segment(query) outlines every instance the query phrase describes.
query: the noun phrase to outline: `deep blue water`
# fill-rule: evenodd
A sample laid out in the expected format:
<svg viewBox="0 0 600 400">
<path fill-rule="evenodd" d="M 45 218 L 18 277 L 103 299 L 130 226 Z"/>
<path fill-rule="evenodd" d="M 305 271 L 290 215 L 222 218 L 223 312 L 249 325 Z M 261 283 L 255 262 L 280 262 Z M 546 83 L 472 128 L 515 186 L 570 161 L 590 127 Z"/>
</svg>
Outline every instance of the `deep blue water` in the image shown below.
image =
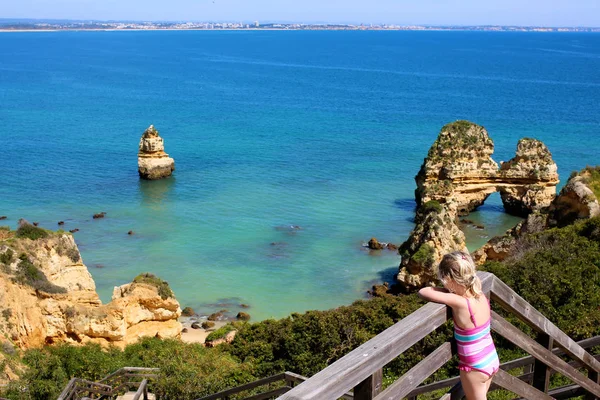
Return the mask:
<svg viewBox="0 0 600 400">
<path fill-rule="evenodd" d="M 571 33 L 393 32 L 237 32 L 168 31 L 164 32 L 74 32 L 0 33 L 0 213 L 13 228 L 21 217 L 54 229 L 58 220 L 66 220 L 65 229 L 80 228 L 74 235 L 104 301 L 109 301 L 113 286 L 125 283 L 141 272 L 153 272 L 170 282 L 181 304 L 205 312 L 226 307 L 236 313 L 238 303 L 249 303 L 252 318 L 282 317 L 293 311 L 331 308 L 361 298 L 372 283 L 390 279 L 400 260 L 395 253 L 370 254 L 360 246 L 372 236 L 400 244 L 412 229 L 414 176 L 442 125 L 457 119 L 468 119 L 486 126 L 496 145 L 495 161 L 511 159 L 518 139 L 525 136 L 543 140 L 552 152 L 564 181 L 572 170 L 598 163 L 600 116 L 600 35 Z M 177 168 L 173 178 L 157 182 L 140 182 L 137 175 L 137 148 L 141 134 L 150 123 L 156 125 Z M 472 217 L 485 223 L 487 230 L 467 232 L 472 249 L 516 222 L 502 213 L 497 195 Z M 105 220 L 91 220 L 92 213 L 107 211 Z"/>
</svg>

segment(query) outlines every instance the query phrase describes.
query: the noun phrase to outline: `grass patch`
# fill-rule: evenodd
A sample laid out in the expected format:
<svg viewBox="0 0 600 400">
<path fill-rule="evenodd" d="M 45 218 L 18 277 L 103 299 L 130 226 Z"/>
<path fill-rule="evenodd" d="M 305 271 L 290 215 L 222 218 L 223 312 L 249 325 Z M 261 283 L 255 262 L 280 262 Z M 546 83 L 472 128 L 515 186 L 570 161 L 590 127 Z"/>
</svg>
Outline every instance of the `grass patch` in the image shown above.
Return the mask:
<svg viewBox="0 0 600 400">
<path fill-rule="evenodd" d="M 219 339 L 224 338 L 227 334 L 235 329 L 232 325 L 228 324 L 212 332 L 207 336 L 206 341 L 211 341 Z"/>
<path fill-rule="evenodd" d="M 427 213 L 434 212 L 439 213 L 442 211 L 442 207 L 440 203 L 438 201 L 433 200 L 426 202 L 422 207 L 422 212 Z"/>
<path fill-rule="evenodd" d="M 417 251 L 411 256 L 412 260 L 420 264 L 429 265 L 433 264 L 434 258 L 434 249 L 430 245 L 426 244 L 422 244 Z"/>
<path fill-rule="evenodd" d="M 45 230 L 27 223 L 23 223 L 16 231 L 16 238 L 27 238 L 32 240 L 36 240 L 48 237 L 49 233 Z"/>
<path fill-rule="evenodd" d="M 594 166 L 596 167 L 588 166 L 581 172 L 581 176 L 583 177 L 584 181 L 589 187 L 593 192 L 597 199 L 600 199 L 600 166 Z"/>
<path fill-rule="evenodd" d="M 9 248 L 4 253 L 0 254 L 0 263 L 6 265 L 8 265 L 12 263 L 13 261 L 14 252 Z"/>
<path fill-rule="evenodd" d="M 133 283 L 143 283 L 148 284 L 154 286 L 158 289 L 158 293 L 161 298 L 165 299 L 174 297 L 174 294 L 167 282 L 161 279 L 150 273 L 143 273 L 134 278 Z"/>
</svg>

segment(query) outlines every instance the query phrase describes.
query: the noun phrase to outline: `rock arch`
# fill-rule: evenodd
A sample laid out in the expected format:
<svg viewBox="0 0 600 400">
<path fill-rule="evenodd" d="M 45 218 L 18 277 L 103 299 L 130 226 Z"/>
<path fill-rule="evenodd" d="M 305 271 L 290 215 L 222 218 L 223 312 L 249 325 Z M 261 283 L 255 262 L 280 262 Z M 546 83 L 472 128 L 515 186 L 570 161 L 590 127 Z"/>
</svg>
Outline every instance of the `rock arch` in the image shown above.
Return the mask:
<svg viewBox="0 0 600 400">
<path fill-rule="evenodd" d="M 505 209 L 510 214 L 524 216 L 550 205 L 556 194 L 556 186 L 559 182 L 556 164 L 546 146 L 538 140 L 527 138 L 519 139 L 515 157 L 499 165 L 492 158 L 494 144 L 484 127 L 468 121 L 457 121 L 444 126 L 428 153 L 415 179 L 417 184 L 415 195 L 418 206 L 415 228 L 399 250 L 402 257 L 397 280 L 407 290 L 421 287 L 434 280 L 437 272 L 437 265 L 446 252 L 458 250 L 466 251 L 465 238 L 456 223 L 458 216 L 467 214 L 483 204 L 492 193 L 499 192 Z"/>
</svg>

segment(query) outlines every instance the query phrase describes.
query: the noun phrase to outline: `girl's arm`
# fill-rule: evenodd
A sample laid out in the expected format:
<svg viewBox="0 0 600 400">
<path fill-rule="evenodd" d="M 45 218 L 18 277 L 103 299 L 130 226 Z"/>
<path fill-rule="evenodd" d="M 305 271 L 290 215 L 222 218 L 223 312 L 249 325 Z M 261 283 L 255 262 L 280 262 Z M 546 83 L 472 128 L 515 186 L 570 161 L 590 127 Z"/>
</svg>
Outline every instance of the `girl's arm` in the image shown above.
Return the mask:
<svg viewBox="0 0 600 400">
<path fill-rule="evenodd" d="M 418 293 L 420 297 L 428 301 L 438 303 L 445 304 L 449 306 L 454 309 L 464 306 L 465 302 L 462 297 L 452 293 L 445 289 L 433 287 L 426 287 L 421 289 L 420 289 Z"/>
</svg>

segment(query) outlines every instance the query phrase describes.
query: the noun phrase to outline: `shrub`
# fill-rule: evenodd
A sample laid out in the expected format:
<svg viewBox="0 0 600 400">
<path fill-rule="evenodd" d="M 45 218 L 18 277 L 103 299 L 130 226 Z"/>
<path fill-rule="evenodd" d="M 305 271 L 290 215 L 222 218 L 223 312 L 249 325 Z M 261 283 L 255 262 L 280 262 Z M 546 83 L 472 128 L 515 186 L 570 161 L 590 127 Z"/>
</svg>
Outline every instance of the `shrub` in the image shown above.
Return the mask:
<svg viewBox="0 0 600 400">
<path fill-rule="evenodd" d="M 11 264 L 13 260 L 14 253 L 9 247 L 4 253 L 0 254 L 0 263 L 7 265 Z"/>
<path fill-rule="evenodd" d="M 211 341 L 223 338 L 230 332 L 236 329 L 235 328 L 235 327 L 230 324 L 228 324 L 212 332 L 206 337 L 206 341 Z"/>
<path fill-rule="evenodd" d="M 33 240 L 49 237 L 49 233 L 45 230 L 41 228 L 32 225 L 28 223 L 22 223 L 16 231 L 16 237 L 21 238 L 27 238 Z"/>
<path fill-rule="evenodd" d="M 422 244 L 417 251 L 413 254 L 412 259 L 414 261 L 421 264 L 428 265 L 432 264 L 434 260 L 433 255 L 434 257 L 434 249 L 430 245 L 426 244 Z"/>
<path fill-rule="evenodd" d="M 438 201 L 433 200 L 426 202 L 422 207 L 422 212 L 427 213 L 433 212 L 438 213 L 442 212 L 442 207 L 440 203 Z"/>
<path fill-rule="evenodd" d="M 133 283 L 142 283 L 149 284 L 157 288 L 159 296 L 163 299 L 165 299 L 174 297 L 174 294 L 171 289 L 168 283 L 161 279 L 150 273 L 143 273 L 134 278 Z"/>
<path fill-rule="evenodd" d="M 599 245 L 600 219 L 596 218 L 569 227 L 552 229 L 538 234 L 525 237 L 517 242 L 513 256 L 505 262 L 487 262 L 483 268 L 493 273 L 524 298 L 571 337 L 577 340 L 600 334 L 600 249 Z"/>
</svg>

